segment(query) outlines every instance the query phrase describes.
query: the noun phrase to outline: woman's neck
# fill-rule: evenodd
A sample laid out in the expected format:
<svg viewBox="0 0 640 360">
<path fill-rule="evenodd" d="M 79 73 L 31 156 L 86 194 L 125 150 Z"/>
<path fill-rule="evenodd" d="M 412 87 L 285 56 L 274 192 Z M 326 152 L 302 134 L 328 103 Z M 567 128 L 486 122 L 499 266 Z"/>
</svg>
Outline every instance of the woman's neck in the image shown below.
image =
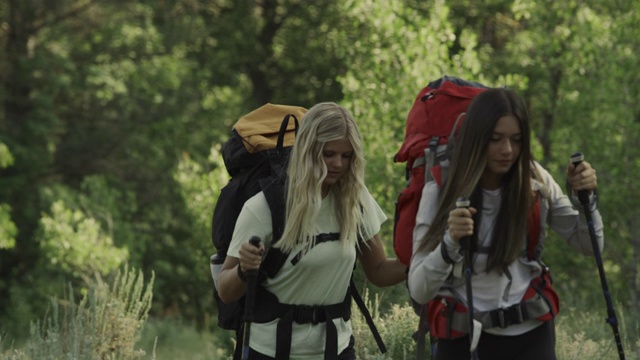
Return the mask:
<svg viewBox="0 0 640 360">
<path fill-rule="evenodd" d="M 480 185 L 482 189 L 489 190 L 494 190 L 498 189 L 502 187 L 503 176 L 499 176 L 495 174 L 491 174 L 485 173 L 481 176 L 480 181 Z"/>
<path fill-rule="evenodd" d="M 329 186 L 323 185 L 321 187 L 321 195 L 323 199 L 328 195 L 330 188 Z"/>
</svg>

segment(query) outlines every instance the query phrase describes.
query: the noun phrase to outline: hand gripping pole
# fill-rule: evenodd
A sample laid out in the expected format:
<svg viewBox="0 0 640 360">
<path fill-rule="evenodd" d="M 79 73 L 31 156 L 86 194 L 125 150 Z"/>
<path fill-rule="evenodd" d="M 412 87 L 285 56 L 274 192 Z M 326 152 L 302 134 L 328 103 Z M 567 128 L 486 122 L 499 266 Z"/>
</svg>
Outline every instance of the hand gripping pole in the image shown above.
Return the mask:
<svg viewBox="0 0 640 360">
<path fill-rule="evenodd" d="M 242 360 L 249 360 L 249 355 L 250 333 L 251 323 L 254 319 L 255 300 L 258 271 L 256 270 L 252 270 L 246 272 L 246 278 L 247 278 L 245 299 L 244 320 L 243 335 Z M 249 241 L 253 246 L 258 247 L 261 241 L 260 237 L 254 236 Z"/>
<path fill-rule="evenodd" d="M 482 327 L 481 323 L 474 319 L 474 311 L 471 276 L 472 276 L 472 265 L 471 242 L 471 237 L 465 237 L 460 240 L 460 244 L 463 251 L 464 263 L 464 268 L 466 291 L 467 303 L 469 322 L 470 357 L 471 360 L 478 360 L 477 347 Z M 456 204 L 456 208 L 468 208 L 470 205 L 470 201 L 465 197 L 457 199 Z"/>
</svg>

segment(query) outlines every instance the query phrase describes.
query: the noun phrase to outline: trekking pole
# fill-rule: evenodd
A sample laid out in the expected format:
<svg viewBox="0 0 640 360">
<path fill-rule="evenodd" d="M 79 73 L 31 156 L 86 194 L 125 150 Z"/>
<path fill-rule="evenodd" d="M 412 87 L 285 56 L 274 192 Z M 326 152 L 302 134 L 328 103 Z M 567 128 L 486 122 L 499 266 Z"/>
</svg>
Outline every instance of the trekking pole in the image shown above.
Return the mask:
<svg viewBox="0 0 640 360">
<path fill-rule="evenodd" d="M 478 360 L 477 349 L 477 343 L 479 339 L 479 334 L 480 328 L 475 329 L 474 313 L 472 289 L 471 275 L 472 269 L 471 242 L 471 237 L 468 236 L 461 239 L 460 242 L 464 255 L 464 267 L 466 290 L 467 304 L 469 320 L 470 360 Z M 470 201 L 465 197 L 457 199 L 456 204 L 456 208 L 468 208 L 470 205 Z"/>
<path fill-rule="evenodd" d="M 587 190 L 580 190 L 578 193 L 578 198 L 584 210 L 594 254 L 598 268 L 602 288 L 607 308 L 608 317 L 606 318 L 606 322 L 610 324 L 613 330 L 619 356 L 621 360 L 625 359 L 624 352 L 618 327 L 618 323 L 613 306 L 612 298 L 607 283 L 600 250 L 598 244 L 589 203 L 589 196 Z M 577 152 L 570 157 L 570 161 L 576 166 L 584 160 L 583 153 Z"/>
<path fill-rule="evenodd" d="M 243 341 L 242 360 L 248 360 L 249 358 L 250 331 L 251 323 L 254 319 L 255 295 L 258 272 L 257 270 L 251 270 L 246 272 L 247 284 L 245 299 L 244 319 L 243 336 Z M 253 236 L 249 241 L 251 245 L 258 247 L 261 241 L 259 237 Z"/>
</svg>

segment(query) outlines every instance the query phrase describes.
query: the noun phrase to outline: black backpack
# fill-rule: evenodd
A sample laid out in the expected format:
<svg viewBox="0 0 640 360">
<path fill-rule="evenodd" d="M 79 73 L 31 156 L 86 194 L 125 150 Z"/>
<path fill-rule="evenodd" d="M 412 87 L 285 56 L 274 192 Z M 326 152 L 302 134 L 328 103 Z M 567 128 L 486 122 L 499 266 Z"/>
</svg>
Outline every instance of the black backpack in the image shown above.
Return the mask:
<svg viewBox="0 0 640 360">
<path fill-rule="evenodd" d="M 222 188 L 213 213 L 212 222 L 212 240 L 217 252 L 211 259 L 212 274 L 216 283 L 214 295 L 218 308 L 218 326 L 224 329 L 238 331 L 241 325 L 244 306 L 244 298 L 230 304 L 226 304 L 220 300 L 217 290 L 217 273 L 225 260 L 228 247 L 231 241 L 237 218 L 243 206 L 244 202 L 276 181 L 282 182 L 286 173 L 286 164 L 299 124 L 298 120 L 307 112 L 305 108 L 268 103 L 239 119 L 232 129 L 230 137 L 221 149 L 225 166 L 231 178 L 227 185 Z M 279 213 L 283 210 L 272 209 L 272 213 Z"/>
<path fill-rule="evenodd" d="M 284 223 L 286 166 L 292 145 L 299 126 L 299 122 L 306 112 L 305 108 L 283 105 L 267 104 L 240 118 L 233 128 L 231 136 L 221 149 L 225 166 L 231 178 L 228 184 L 222 188 L 214 210 L 212 221 L 212 240 L 217 252 L 211 258 L 211 269 L 215 284 L 214 296 L 218 309 L 218 327 L 235 331 L 237 340 L 236 355 L 242 340 L 242 331 L 244 308 L 244 297 L 228 305 L 220 300 L 217 289 L 217 275 L 224 262 L 239 214 L 245 202 L 260 191 L 264 192 L 271 213 L 274 243 L 280 238 L 284 229 Z M 352 279 L 348 291 L 352 299 L 357 303 L 382 353 L 386 352 L 385 346 L 374 324 L 371 316 Z M 287 256 L 278 251 L 269 251 L 261 268 L 261 276 L 275 276 L 286 260 Z"/>
</svg>

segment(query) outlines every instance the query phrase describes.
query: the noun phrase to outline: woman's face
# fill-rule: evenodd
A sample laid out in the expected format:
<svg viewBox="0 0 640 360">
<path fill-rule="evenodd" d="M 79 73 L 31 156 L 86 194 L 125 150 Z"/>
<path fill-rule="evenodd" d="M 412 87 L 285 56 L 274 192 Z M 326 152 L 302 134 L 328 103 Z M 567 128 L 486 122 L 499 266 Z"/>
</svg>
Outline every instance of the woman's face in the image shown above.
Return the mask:
<svg viewBox="0 0 640 360">
<path fill-rule="evenodd" d="M 487 164 L 481 179 L 482 187 L 486 189 L 496 189 L 500 187 L 504 176 L 516 162 L 521 154 L 522 138 L 522 134 L 520 124 L 517 118 L 511 114 L 500 118 L 495 127 L 487 149 Z"/>
<path fill-rule="evenodd" d="M 349 170 L 352 157 L 353 157 L 353 147 L 347 138 L 343 138 L 325 143 L 323 150 L 323 159 L 327 168 L 327 175 L 322 184 L 322 191 L 323 195 L 326 195 L 330 187 L 337 183 L 344 175 Z"/>
</svg>

